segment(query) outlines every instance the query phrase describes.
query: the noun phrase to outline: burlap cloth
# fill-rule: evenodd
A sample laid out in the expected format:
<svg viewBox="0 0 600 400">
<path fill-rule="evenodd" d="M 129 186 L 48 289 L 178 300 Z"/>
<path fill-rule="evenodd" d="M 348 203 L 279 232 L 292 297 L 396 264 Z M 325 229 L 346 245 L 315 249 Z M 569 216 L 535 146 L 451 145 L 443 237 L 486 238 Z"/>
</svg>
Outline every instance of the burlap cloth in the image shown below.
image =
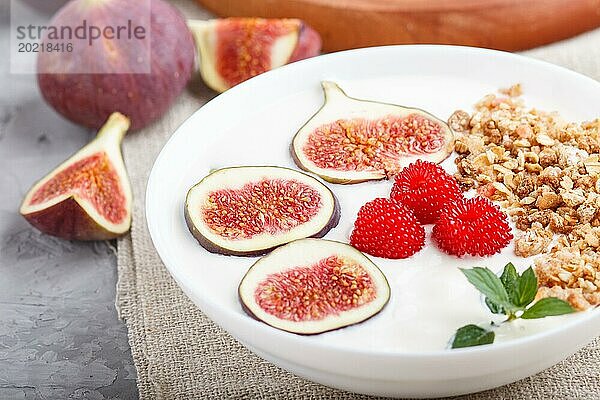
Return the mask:
<svg viewBox="0 0 600 400">
<path fill-rule="evenodd" d="M 146 183 L 153 161 L 172 132 L 191 114 L 214 95 L 199 82 L 192 82 L 189 89 L 162 120 L 144 131 L 132 134 L 125 139 L 124 153 L 135 196 L 131 234 L 118 241 L 118 271 L 117 306 L 129 329 L 129 340 L 138 375 L 138 385 L 141 399 L 227 399 L 232 398 L 255 399 L 365 399 L 369 397 L 335 390 L 297 377 L 255 356 L 207 318 L 183 293 L 171 278 L 154 249 L 146 226 L 144 204 Z M 600 341 L 596 340 L 571 358 L 535 376 L 501 388 L 463 397 L 467 399 L 600 399 Z M 600 30 L 568 41 L 532 51 L 527 54 L 565 66 L 600 80 Z M 181 0 L 176 2 L 189 17 L 203 17 L 208 16 L 189 1 Z"/>
</svg>

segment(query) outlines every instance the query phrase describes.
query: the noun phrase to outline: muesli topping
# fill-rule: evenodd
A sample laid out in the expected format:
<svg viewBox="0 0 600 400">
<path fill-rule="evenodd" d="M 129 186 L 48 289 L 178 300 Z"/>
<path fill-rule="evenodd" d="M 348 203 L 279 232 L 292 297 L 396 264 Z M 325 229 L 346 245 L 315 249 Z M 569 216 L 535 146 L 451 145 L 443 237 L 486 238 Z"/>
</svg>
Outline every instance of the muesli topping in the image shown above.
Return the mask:
<svg viewBox="0 0 600 400">
<path fill-rule="evenodd" d="M 539 279 L 540 289 L 537 297 L 557 297 L 565 300 L 579 310 L 600 304 L 600 156 L 600 118 L 590 122 L 576 123 L 566 122 L 556 113 L 526 107 L 520 96 L 522 92 L 520 84 L 501 91 L 501 95 L 489 94 L 477 103 L 473 115 L 459 109 L 450 117 L 449 124 L 456 133 L 457 170 L 456 177 L 463 190 L 476 189 L 479 194 L 496 201 L 511 218 L 519 232 L 515 241 L 515 254 L 524 257 L 536 256 L 535 271 Z"/>
</svg>

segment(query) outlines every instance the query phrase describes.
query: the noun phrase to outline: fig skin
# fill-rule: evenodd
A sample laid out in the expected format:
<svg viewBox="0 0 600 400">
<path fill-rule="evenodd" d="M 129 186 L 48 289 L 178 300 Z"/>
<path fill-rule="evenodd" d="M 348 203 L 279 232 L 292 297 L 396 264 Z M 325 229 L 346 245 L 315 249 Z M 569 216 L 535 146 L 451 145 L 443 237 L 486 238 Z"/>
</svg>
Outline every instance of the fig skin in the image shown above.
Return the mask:
<svg viewBox="0 0 600 400">
<path fill-rule="evenodd" d="M 240 282 L 237 292 L 238 296 L 238 300 L 241 305 L 242 310 L 249 316 L 255 320 L 273 327 L 274 328 L 286 332 L 302 336 L 312 336 L 334 331 L 360 324 L 378 315 L 385 307 L 389 302 L 391 296 L 388 295 L 385 301 L 381 306 L 378 311 L 363 319 L 350 324 L 331 328 L 332 329 L 326 329 L 318 332 L 308 333 L 298 332 L 285 329 L 281 327 L 276 327 L 264 321 L 254 314 L 246 304 L 243 298 L 242 291 L 242 284 L 252 269 L 262 258 L 255 261 L 248 270 Z M 380 271 L 384 282 L 387 287 L 389 292 L 391 293 L 391 288 L 386 276 Z M 320 239 L 326 242 L 330 242 L 352 247 L 352 246 L 347 243 L 331 240 Z M 356 249 L 353 249 L 357 252 L 360 253 L 374 265 L 376 266 L 368 256 Z M 286 244 L 285 246 L 308 239 L 299 239 Z M 315 241 L 319 240 L 317 237 Z"/>
<path fill-rule="evenodd" d="M 257 250 L 239 251 L 223 248 L 207 238 L 201 233 L 193 222 L 189 211 L 188 200 L 190 194 L 194 188 L 202 182 L 202 180 L 188 190 L 186 197 L 186 201 L 184 205 L 184 216 L 188 229 L 193 236 L 203 248 L 212 253 L 229 256 L 236 256 L 251 257 L 262 256 L 269 253 L 274 249 L 288 243 L 284 243 L 271 247 Z M 331 189 L 323 185 L 331 195 L 334 203 L 333 210 L 329 220 L 320 231 L 308 237 L 315 238 L 323 238 L 329 231 L 337 226 L 341 217 L 341 211 L 339 201 L 337 197 Z M 276 168 L 298 172 L 292 169 L 283 167 L 276 167 Z M 230 167 L 225 169 L 236 168 L 245 168 L 243 167 Z"/>
<path fill-rule="evenodd" d="M 320 54 L 322 46 L 322 41 L 318 32 L 304 22 L 302 22 L 298 39 L 298 42 L 290 58 L 289 63 L 316 56 Z"/>
<path fill-rule="evenodd" d="M 102 46 L 99 38 L 91 47 L 84 41 L 75 41 L 72 52 L 40 52 L 38 56 L 38 84 L 43 97 L 57 112 L 75 123 L 92 128 L 100 128 L 112 111 L 120 111 L 132 120 L 131 130 L 141 129 L 162 116 L 185 87 L 193 72 L 195 60 L 195 48 L 192 36 L 182 15 L 171 5 L 162 0 L 149 0 L 151 8 L 151 21 L 146 33 L 150 38 L 150 60 L 141 60 L 150 65 L 150 73 L 103 73 L 114 61 L 114 54 L 120 54 L 117 63 L 123 63 L 115 72 L 123 71 L 123 66 L 135 62 L 136 46 L 142 46 L 141 40 L 110 40 L 118 49 L 109 54 L 106 46 Z M 84 19 L 97 26 L 112 26 L 127 25 L 128 18 L 134 21 L 141 12 L 147 12 L 141 1 L 102 0 L 90 1 L 75 0 L 68 3 L 56 13 L 50 24 L 54 26 L 78 26 Z M 102 73 L 71 73 L 81 71 L 94 71 L 96 64 L 105 66 Z"/>
<path fill-rule="evenodd" d="M 20 213 L 30 224 L 42 232 L 54 236 L 69 240 L 90 241 L 113 239 L 123 235 L 129 230 L 131 223 L 131 188 L 120 151 L 120 144 L 130 124 L 130 119 L 119 113 L 113 113 L 99 132 L 96 138 L 32 186 L 22 203 Z M 29 211 L 37 205 L 31 205 L 31 200 L 36 192 L 57 173 L 67 168 L 83 158 L 103 150 L 110 161 L 119 180 L 124 197 L 126 214 L 125 218 L 118 223 L 104 222 L 95 219 L 87 212 L 79 195 L 67 192 L 68 196 L 54 204 L 36 211 Z"/>
<path fill-rule="evenodd" d="M 48 208 L 36 212 L 23 215 L 24 218 L 33 226 L 42 232 L 54 236 L 69 240 L 88 241 L 107 240 L 114 239 L 122 235 L 121 233 L 111 232 L 96 222 L 85 212 L 77 201 L 71 197 Z"/>
</svg>

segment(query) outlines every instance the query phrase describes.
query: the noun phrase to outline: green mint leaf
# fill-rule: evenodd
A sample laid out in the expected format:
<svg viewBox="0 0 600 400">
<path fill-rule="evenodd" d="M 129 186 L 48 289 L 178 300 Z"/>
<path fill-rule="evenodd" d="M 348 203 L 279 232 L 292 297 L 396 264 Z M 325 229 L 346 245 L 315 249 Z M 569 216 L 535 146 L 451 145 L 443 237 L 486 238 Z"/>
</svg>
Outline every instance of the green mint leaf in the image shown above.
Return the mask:
<svg viewBox="0 0 600 400">
<path fill-rule="evenodd" d="M 520 308 L 523 308 L 530 304 L 535 298 L 538 288 L 538 280 L 533 270 L 530 266 L 518 279 L 517 285 L 517 289 L 514 295 L 511 299 L 514 305 Z"/>
<path fill-rule="evenodd" d="M 500 280 L 502 283 L 508 294 L 509 299 L 511 303 L 515 303 L 514 299 L 517 298 L 515 294 L 517 290 L 519 275 L 516 269 L 513 264 L 509 262 L 504 268 L 502 275 L 500 276 Z M 485 303 L 491 312 L 495 314 L 506 314 L 506 310 L 502 306 L 495 303 L 486 296 Z"/>
<path fill-rule="evenodd" d="M 504 268 L 502 275 L 499 277 L 502 283 L 508 294 L 510 300 L 514 303 L 515 293 L 517 290 L 519 275 L 516 269 L 512 263 L 508 263 Z"/>
<path fill-rule="evenodd" d="M 493 331 L 489 331 L 476 325 L 470 324 L 458 329 L 454 337 L 452 344 L 453 349 L 489 344 L 494 343 L 495 334 Z"/>
<path fill-rule="evenodd" d="M 505 309 L 512 309 L 513 307 L 509 299 L 508 294 L 499 277 L 495 275 L 492 271 L 486 268 L 476 267 L 472 269 L 461 269 L 461 270 L 471 284 L 474 286 L 492 302 L 499 306 L 501 306 Z"/>
<path fill-rule="evenodd" d="M 485 301 L 485 303 L 488 308 L 492 313 L 497 314 L 505 314 L 505 311 L 503 307 L 495 303 L 488 298 L 486 296 Z"/>
<path fill-rule="evenodd" d="M 574 312 L 575 310 L 570 304 L 560 299 L 552 297 L 544 298 L 538 301 L 525 311 L 521 316 L 522 319 L 532 319 L 543 318 L 549 316 L 554 316 L 566 314 Z"/>
</svg>

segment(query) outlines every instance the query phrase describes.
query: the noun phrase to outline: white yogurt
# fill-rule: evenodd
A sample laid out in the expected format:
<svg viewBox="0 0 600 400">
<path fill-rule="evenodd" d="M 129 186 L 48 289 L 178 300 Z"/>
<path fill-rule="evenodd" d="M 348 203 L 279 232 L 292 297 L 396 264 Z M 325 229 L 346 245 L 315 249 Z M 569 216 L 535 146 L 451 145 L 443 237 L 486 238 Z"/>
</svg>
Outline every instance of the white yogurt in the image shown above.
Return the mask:
<svg viewBox="0 0 600 400">
<path fill-rule="evenodd" d="M 392 290 L 391 300 L 381 313 L 365 323 L 314 337 L 317 341 L 333 342 L 366 348 L 414 352 L 442 350 L 448 347 L 449 343 L 457 328 L 472 323 L 488 327 L 491 321 L 500 322 L 504 320 L 505 316 L 492 314 L 485 305 L 479 292 L 469 283 L 459 268 L 471 268 L 477 266 L 487 267 L 499 273 L 507 262 L 512 262 L 521 271 L 531 265 L 531 260 L 515 257 L 512 244 L 499 254 L 488 258 L 465 257 L 461 259 L 442 254 L 430 241 L 430 228 L 427 234 L 428 246 L 412 258 L 404 260 L 387 260 L 375 257 L 370 258 L 385 272 Z M 559 316 L 533 320 L 519 320 L 502 324 L 496 330 L 496 343 L 536 333 L 564 323 L 570 316 Z"/>
<path fill-rule="evenodd" d="M 426 247 L 411 258 L 404 260 L 393 260 L 371 257 L 388 278 L 392 293 L 390 302 L 378 315 L 360 324 L 324 334 L 312 336 L 305 339 L 329 345 L 339 345 L 383 351 L 389 350 L 413 352 L 433 351 L 446 349 L 457 328 L 467 324 L 488 324 L 492 321 L 501 321 L 503 317 L 492 314 L 483 302 L 480 294 L 467 280 L 458 268 L 487 267 L 499 273 L 507 262 L 512 262 L 521 271 L 531 265 L 533 261 L 514 256 L 512 244 L 497 255 L 486 258 L 465 257 L 461 259 L 441 253 L 430 240 L 429 227 Z M 196 161 L 190 163 L 187 170 L 177 172 L 183 175 L 181 195 L 211 168 L 235 165 L 275 165 L 296 168 L 290 157 L 289 148 L 291 136 L 322 103 L 322 93 L 316 86 L 314 90 L 294 94 L 287 98 L 278 100 L 265 109 L 254 110 L 219 135 L 204 135 L 205 147 L 197 148 Z M 345 82 L 333 78 L 352 96 L 424 108 L 444 120 L 458 108 L 469 110 L 484 94 L 494 92 L 497 86 L 488 83 L 467 81 L 446 76 L 413 76 L 403 75 L 388 79 Z M 215 303 L 236 311 L 242 318 L 248 318 L 241 308 L 237 295 L 237 286 L 254 258 L 226 257 L 206 252 L 191 238 L 180 214 L 180 218 L 171 237 L 183 237 L 180 248 L 181 268 L 185 276 L 195 283 L 195 290 Z M 328 185 L 338 197 L 341 207 L 340 224 L 326 235 L 326 239 L 348 242 L 356 215 L 362 205 L 376 197 L 388 197 L 392 184 L 389 180 L 352 185 Z M 575 318 L 575 315 L 518 321 L 504 324 L 496 330 L 496 342 L 506 341 L 561 325 L 566 319 Z M 562 109 L 568 117 L 569 105 L 548 103 L 546 97 L 527 100 L 543 109 Z M 457 169 L 450 158 L 442 164 L 451 173 Z M 235 146 L 230 145 L 234 137 Z"/>
<path fill-rule="evenodd" d="M 431 224 L 426 229 L 426 244 L 424 249 L 408 259 L 398 260 L 370 257 L 388 278 L 392 293 L 389 304 L 376 316 L 364 323 L 313 337 L 313 340 L 372 349 L 417 352 L 433 351 L 446 349 L 457 329 L 468 324 L 476 324 L 489 329 L 491 321 L 499 323 L 506 319 L 503 315 L 495 315 L 489 311 L 480 292 L 468 282 L 460 268 L 486 267 L 500 274 L 507 263 L 512 262 L 520 273 L 533 264 L 533 258 L 520 258 L 514 254 L 514 243 L 510 244 L 497 255 L 485 258 L 468 256 L 461 258 L 448 255 L 438 250 L 431 240 Z M 340 229 L 334 229 L 326 238 L 348 242 L 355 216 L 362 205 L 370 199 L 377 197 L 388 197 L 393 183 L 384 181 L 362 184 L 369 186 L 370 198 L 351 196 L 352 186 L 335 186 L 336 192 L 344 201 Z M 574 315 L 567 315 L 533 320 L 518 320 L 503 324 L 493 329 L 496 333 L 495 343 L 502 342 L 540 332 L 562 324 Z M 455 167 L 452 156 L 442 164 L 447 171 L 454 172 Z M 513 227 L 513 234 L 518 232 Z M 467 197 L 473 197 L 471 192 Z"/>
</svg>

